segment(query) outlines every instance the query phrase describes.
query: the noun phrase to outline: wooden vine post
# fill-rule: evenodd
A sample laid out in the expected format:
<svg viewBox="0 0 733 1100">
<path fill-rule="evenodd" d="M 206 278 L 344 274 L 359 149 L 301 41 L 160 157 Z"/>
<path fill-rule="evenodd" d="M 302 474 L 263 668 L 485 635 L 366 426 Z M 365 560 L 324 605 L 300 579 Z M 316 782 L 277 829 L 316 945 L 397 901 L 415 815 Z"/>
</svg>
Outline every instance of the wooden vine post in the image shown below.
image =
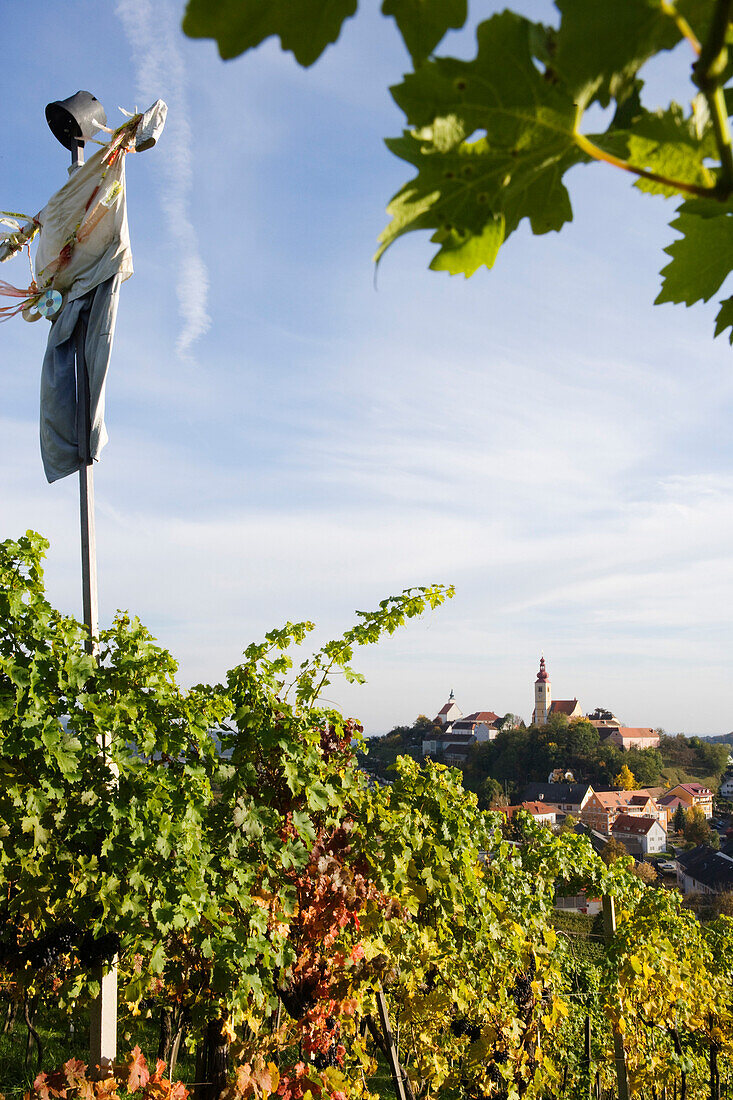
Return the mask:
<svg viewBox="0 0 733 1100">
<path fill-rule="evenodd" d="M 592 1062 L 591 1051 L 591 1018 L 589 1014 L 584 1018 L 584 1059 L 585 1069 L 587 1076 L 587 1095 L 592 1097 L 593 1087 Z"/>
<path fill-rule="evenodd" d="M 412 1100 L 412 1090 L 406 1090 L 405 1081 L 402 1068 L 399 1062 L 398 1052 L 391 1027 L 386 999 L 383 991 L 380 986 L 376 994 L 377 1007 L 385 1046 L 384 1047 L 388 1060 L 397 1100 Z"/>
</svg>

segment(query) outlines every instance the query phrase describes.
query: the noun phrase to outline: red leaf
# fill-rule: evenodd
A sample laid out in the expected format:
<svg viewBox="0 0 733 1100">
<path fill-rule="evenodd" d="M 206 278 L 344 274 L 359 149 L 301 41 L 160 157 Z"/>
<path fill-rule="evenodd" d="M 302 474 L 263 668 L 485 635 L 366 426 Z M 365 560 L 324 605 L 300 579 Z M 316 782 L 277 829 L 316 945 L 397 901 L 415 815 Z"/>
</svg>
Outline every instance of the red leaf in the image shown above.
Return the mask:
<svg viewBox="0 0 733 1100">
<path fill-rule="evenodd" d="M 80 1060 L 71 1057 L 62 1067 L 67 1079 L 68 1085 L 77 1085 L 86 1078 L 86 1064 Z"/>
<path fill-rule="evenodd" d="M 146 1086 L 150 1079 L 150 1074 L 147 1068 L 146 1061 L 138 1045 L 136 1045 L 127 1060 L 128 1078 L 123 1082 L 129 1092 L 135 1091 L 137 1089 Z"/>
</svg>

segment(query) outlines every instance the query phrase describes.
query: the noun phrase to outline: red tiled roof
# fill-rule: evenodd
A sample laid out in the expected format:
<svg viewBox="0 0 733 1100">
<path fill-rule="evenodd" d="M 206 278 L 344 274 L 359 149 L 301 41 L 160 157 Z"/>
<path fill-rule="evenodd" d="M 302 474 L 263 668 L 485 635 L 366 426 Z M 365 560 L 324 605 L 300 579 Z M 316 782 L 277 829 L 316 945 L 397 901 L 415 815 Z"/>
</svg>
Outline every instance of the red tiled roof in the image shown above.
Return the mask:
<svg viewBox="0 0 733 1100">
<path fill-rule="evenodd" d="M 646 835 L 656 822 L 656 818 L 644 816 L 633 816 L 624 814 L 620 814 L 614 823 L 611 827 L 611 831 L 614 832 L 638 835 Z"/>
<path fill-rule="evenodd" d="M 685 783 L 681 784 L 677 784 L 674 789 L 680 788 L 693 795 L 699 796 L 706 795 L 711 795 L 712 793 L 710 789 L 699 784 L 693 783 Z"/>
<path fill-rule="evenodd" d="M 628 727 L 618 726 L 617 733 L 623 737 L 628 738 L 639 738 L 658 739 L 659 735 L 651 728 L 645 727 Z"/>
<path fill-rule="evenodd" d="M 533 816 L 538 815 L 545 815 L 555 813 L 562 813 L 561 807 L 555 804 L 538 801 L 526 801 L 517 805 L 506 807 L 507 816 L 510 817 L 520 809 L 525 810 Z"/>
<path fill-rule="evenodd" d="M 604 808 L 617 808 L 622 805 L 645 804 L 648 800 L 648 796 L 639 796 L 635 791 L 611 791 L 599 792 L 595 791 L 594 794 Z M 591 808 L 586 805 L 586 809 Z"/>
<path fill-rule="evenodd" d="M 479 721 L 487 723 L 492 723 L 501 720 L 502 717 L 491 711 L 477 711 L 479 712 L 474 712 L 465 716 L 467 720 Z"/>
<path fill-rule="evenodd" d="M 519 808 L 523 809 L 532 814 L 541 814 L 562 812 L 560 806 L 542 801 L 528 801 L 520 804 Z"/>
<path fill-rule="evenodd" d="M 676 809 L 680 804 L 686 809 L 689 807 L 677 796 L 668 794 L 655 800 L 659 805 L 668 809 Z"/>
<path fill-rule="evenodd" d="M 559 713 L 571 714 L 578 704 L 577 698 L 572 700 L 556 700 L 551 703 L 550 712 Z"/>
</svg>

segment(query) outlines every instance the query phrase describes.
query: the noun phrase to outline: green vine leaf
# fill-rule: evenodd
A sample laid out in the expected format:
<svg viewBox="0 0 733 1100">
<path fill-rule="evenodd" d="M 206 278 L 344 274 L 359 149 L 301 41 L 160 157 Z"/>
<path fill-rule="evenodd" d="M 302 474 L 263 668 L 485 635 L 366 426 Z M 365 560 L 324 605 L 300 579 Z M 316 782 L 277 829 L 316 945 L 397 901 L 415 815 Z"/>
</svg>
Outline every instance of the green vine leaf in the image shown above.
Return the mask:
<svg viewBox="0 0 733 1100">
<path fill-rule="evenodd" d="M 634 121 L 634 129 L 627 131 L 614 131 L 614 138 L 625 142 L 629 164 L 689 184 L 711 187 L 715 184 L 715 176 L 704 164 L 705 158 L 715 158 L 716 146 L 708 115 L 698 96 L 697 109 L 687 117 L 678 104 L 672 103 L 667 110 L 653 113 L 643 112 Z M 679 195 L 679 190 L 656 181 L 640 178 L 634 183 L 639 190 L 668 197 Z"/>
<path fill-rule="evenodd" d="M 606 0 L 602 3 L 589 3 L 585 0 L 557 0 L 556 5 L 561 13 L 561 23 L 556 42 L 556 55 L 553 66 L 582 110 L 595 101 L 606 107 L 612 99 L 623 100 L 633 85 L 637 72 L 648 59 L 661 50 L 672 50 L 682 38 L 681 33 L 670 13 L 673 6 L 690 21 L 699 34 L 704 31 L 710 16 L 710 0 L 683 0 L 675 5 L 659 0 Z"/>
<path fill-rule="evenodd" d="M 183 20 L 184 33 L 193 38 L 214 38 L 222 59 L 231 59 L 257 46 L 267 38 L 274 35 L 280 38 L 282 49 L 291 51 L 300 65 L 308 68 L 319 58 L 327 46 L 338 39 L 344 21 L 356 12 L 358 0 L 189 0 Z"/>
<path fill-rule="evenodd" d="M 393 16 L 414 64 L 419 65 L 427 59 L 449 29 L 457 29 L 464 25 L 468 12 L 467 0 L 383 0 L 382 13 L 387 16 Z"/>
<path fill-rule="evenodd" d="M 397 194 L 387 208 L 393 220 L 381 236 L 377 260 L 398 237 L 416 229 L 431 228 L 442 247 L 431 266 L 469 276 L 481 263 L 491 268 L 500 245 L 526 217 L 535 234 L 558 230 L 573 217 L 570 202 L 562 177 L 567 168 L 586 159 L 574 142 L 575 104 L 563 88 L 549 86 L 533 62 L 534 26 L 527 20 L 508 11 L 489 19 L 478 28 L 478 52 L 474 61 L 465 62 L 443 57 L 424 65 L 391 92 L 415 130 L 387 143 L 392 152 L 419 168 L 418 175 Z M 484 135 L 470 142 L 477 131 Z"/>
<path fill-rule="evenodd" d="M 688 306 L 700 300 L 707 301 L 717 292 L 729 274 L 733 265 L 733 211 L 728 207 L 705 200 L 692 200 L 683 204 L 677 217 L 670 225 L 683 235 L 664 250 L 673 258 L 662 271 L 663 285 L 656 302 L 684 303 Z"/>
<path fill-rule="evenodd" d="M 733 297 L 721 301 L 721 307 L 716 317 L 715 336 L 721 335 L 726 329 L 730 329 L 729 338 L 729 343 L 733 346 Z"/>
</svg>

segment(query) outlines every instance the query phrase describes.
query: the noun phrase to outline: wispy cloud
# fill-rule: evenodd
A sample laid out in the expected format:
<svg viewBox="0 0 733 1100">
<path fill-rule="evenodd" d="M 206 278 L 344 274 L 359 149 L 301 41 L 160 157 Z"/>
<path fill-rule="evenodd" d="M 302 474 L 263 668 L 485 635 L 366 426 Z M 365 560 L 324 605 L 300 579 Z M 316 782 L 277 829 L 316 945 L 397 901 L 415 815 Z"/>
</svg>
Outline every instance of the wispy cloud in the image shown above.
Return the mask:
<svg viewBox="0 0 733 1100">
<path fill-rule="evenodd" d="M 116 11 L 132 48 L 137 66 L 137 95 L 147 104 L 160 97 L 165 99 L 170 108 L 166 128 L 166 147 L 160 170 L 164 177 L 163 204 L 169 231 L 178 252 L 176 290 L 183 326 L 177 341 L 179 355 L 187 356 L 194 342 L 208 330 L 210 323 L 207 302 L 209 282 L 208 272 L 199 252 L 189 210 L 192 181 L 193 145 L 186 91 L 187 85 L 184 62 L 178 43 L 180 11 L 167 0 L 117 0 Z"/>
</svg>

